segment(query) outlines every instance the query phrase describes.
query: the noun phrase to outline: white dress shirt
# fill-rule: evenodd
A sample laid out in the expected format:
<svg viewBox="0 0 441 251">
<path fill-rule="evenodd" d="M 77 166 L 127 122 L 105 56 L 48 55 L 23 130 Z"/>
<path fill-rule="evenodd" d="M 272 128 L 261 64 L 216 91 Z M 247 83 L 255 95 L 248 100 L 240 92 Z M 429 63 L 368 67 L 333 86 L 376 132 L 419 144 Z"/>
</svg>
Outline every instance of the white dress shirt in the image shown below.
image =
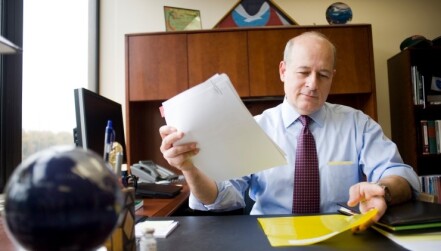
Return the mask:
<svg viewBox="0 0 441 251">
<path fill-rule="evenodd" d="M 379 124 L 362 112 L 347 106 L 325 103 L 322 108 L 310 116 L 313 121 L 309 127 L 314 137 L 317 148 L 319 164 L 321 200 L 320 207 L 322 212 L 337 212 L 337 202 L 346 202 L 349 198 L 349 187 L 361 181 L 375 182 L 384 177 L 390 175 L 400 175 L 409 181 L 415 194 L 419 189 L 419 183 L 418 176 L 410 166 L 404 164 L 395 144 L 385 136 Z M 297 143 L 297 139 L 302 127 L 298 114 L 285 98 L 283 103 L 254 117 L 262 128 L 286 153 L 288 165 L 274 167 L 248 176 L 216 183 L 219 191 L 216 201 L 210 205 L 201 204 L 191 193 L 189 207 L 198 210 L 226 211 L 245 207 L 244 194 L 249 187 L 249 195 L 255 202 L 250 214 L 291 214 L 292 206 L 295 155 Z"/>
</svg>

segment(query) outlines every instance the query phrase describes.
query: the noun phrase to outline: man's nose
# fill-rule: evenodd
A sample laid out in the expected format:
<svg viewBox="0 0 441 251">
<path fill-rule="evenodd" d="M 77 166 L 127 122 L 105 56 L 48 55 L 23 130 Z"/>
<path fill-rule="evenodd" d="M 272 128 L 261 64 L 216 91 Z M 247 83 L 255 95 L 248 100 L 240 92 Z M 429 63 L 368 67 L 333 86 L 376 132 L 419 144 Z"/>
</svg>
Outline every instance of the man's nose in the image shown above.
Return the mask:
<svg viewBox="0 0 441 251">
<path fill-rule="evenodd" d="M 317 88 L 317 74 L 313 72 L 308 76 L 308 77 L 306 81 L 306 85 L 309 89 L 314 90 Z"/>
</svg>

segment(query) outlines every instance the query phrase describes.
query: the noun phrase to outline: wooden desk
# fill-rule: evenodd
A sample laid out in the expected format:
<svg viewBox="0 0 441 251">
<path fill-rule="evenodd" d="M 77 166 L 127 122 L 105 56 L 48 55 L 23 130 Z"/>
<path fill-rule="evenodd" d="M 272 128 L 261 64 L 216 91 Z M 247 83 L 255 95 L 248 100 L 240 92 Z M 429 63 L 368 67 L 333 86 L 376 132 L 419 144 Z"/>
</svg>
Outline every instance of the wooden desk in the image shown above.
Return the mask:
<svg viewBox="0 0 441 251">
<path fill-rule="evenodd" d="M 183 188 L 180 194 L 173 198 L 168 199 L 160 198 L 150 198 L 144 199 L 144 204 L 142 208 L 138 209 L 135 213 L 136 215 L 152 217 L 159 217 L 170 216 L 175 212 L 185 203 L 186 203 L 190 193 L 189 189 L 186 183 L 182 183 Z"/>
</svg>

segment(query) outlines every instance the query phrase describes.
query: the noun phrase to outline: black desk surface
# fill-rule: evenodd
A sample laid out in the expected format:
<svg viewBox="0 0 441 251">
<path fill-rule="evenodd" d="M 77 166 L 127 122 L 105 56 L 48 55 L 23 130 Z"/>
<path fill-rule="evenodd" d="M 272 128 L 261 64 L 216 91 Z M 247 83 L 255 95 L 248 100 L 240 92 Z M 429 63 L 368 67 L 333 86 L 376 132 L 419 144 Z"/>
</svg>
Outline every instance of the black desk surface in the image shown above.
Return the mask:
<svg viewBox="0 0 441 251">
<path fill-rule="evenodd" d="M 184 251 L 192 250 L 196 251 L 201 250 L 213 251 L 222 250 L 220 251 L 238 250 L 242 251 L 249 250 L 257 251 L 262 250 L 358 250 L 407 250 L 372 229 L 366 231 L 361 233 L 353 234 L 350 230 L 342 233 L 327 240 L 310 246 L 284 247 L 272 247 L 257 220 L 259 216 L 240 215 L 236 216 L 192 216 L 178 217 L 156 218 L 149 218 L 149 220 L 178 220 L 180 225 L 166 238 L 157 238 L 158 251 L 175 250 L 173 251 L 186 250 Z"/>
</svg>

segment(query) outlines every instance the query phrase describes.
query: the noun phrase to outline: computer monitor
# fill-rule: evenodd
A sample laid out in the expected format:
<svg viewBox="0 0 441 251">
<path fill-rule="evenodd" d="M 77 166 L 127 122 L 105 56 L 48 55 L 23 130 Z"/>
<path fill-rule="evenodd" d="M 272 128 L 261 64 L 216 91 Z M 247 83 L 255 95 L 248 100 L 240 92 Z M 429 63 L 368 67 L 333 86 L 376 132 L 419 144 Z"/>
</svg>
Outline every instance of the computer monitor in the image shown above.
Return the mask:
<svg viewBox="0 0 441 251">
<path fill-rule="evenodd" d="M 76 120 L 77 127 L 74 130 L 74 141 L 77 146 L 96 152 L 98 155 L 103 156 L 104 150 L 104 142 L 105 130 L 108 120 L 112 120 L 113 126 L 115 133 L 115 141 L 121 144 L 123 148 L 123 163 L 127 163 L 124 131 L 122 109 L 121 104 L 107 98 L 85 88 L 76 88 L 74 92 Z"/>
</svg>

